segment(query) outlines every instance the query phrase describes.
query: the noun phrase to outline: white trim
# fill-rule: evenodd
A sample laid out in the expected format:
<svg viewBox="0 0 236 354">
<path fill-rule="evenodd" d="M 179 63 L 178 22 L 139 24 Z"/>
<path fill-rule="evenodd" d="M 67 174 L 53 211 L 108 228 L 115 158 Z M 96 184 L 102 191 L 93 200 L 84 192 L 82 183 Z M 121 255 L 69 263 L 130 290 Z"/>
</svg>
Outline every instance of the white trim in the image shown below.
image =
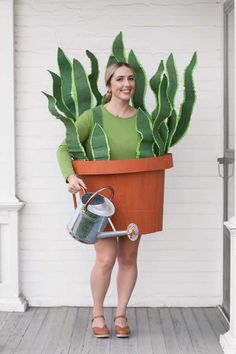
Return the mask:
<svg viewBox="0 0 236 354">
<path fill-rule="evenodd" d="M 220 336 L 220 343 L 222 347 L 225 354 L 236 354 L 236 217 L 234 216 L 228 221 L 223 224 L 229 229 L 230 233 L 230 290 L 230 330 L 224 334 Z"/>
<path fill-rule="evenodd" d="M 221 299 L 220 297 L 211 297 L 202 299 L 198 297 L 180 297 L 178 300 L 175 296 L 165 297 L 160 297 L 158 300 L 156 297 L 144 299 L 140 300 L 140 297 L 138 298 L 133 295 L 132 296 L 129 303 L 129 307 L 186 307 L 184 308 L 193 307 L 218 307 Z M 43 296 L 35 297 L 31 297 L 28 299 L 30 307 L 51 307 L 72 306 L 76 307 L 85 306 L 93 306 L 92 296 L 86 296 L 81 293 L 81 296 L 71 297 L 65 296 L 54 298 L 56 297 L 47 297 Z M 104 306 L 109 307 L 116 307 L 117 303 L 114 296 L 106 296 Z"/>
<path fill-rule="evenodd" d="M 17 211 L 21 209 L 24 205 L 25 204 L 21 201 L 17 201 L 13 202 L 0 202 L 0 211 L 3 210 L 13 211 Z"/>
<path fill-rule="evenodd" d="M 13 0 L 0 0 L 0 33 L 4 34 L 0 39 L 1 50 L 0 63 L 0 67 L 3 68 L 1 75 L 1 80 L 0 91 L 1 101 L 5 103 L 2 106 L 3 110 L 1 113 L 0 147 L 1 153 L 1 158 L 0 163 L 1 163 L 0 186 L 0 201 L 11 200 L 15 200 L 15 111 L 14 88 L 14 43 Z"/>
<path fill-rule="evenodd" d="M 230 232 L 234 230 L 236 230 L 236 216 L 233 216 L 232 218 L 225 222 L 224 223 L 224 224 Z"/>
<path fill-rule="evenodd" d="M 0 39 L 1 50 L 0 63 L 0 67 L 3 68 L 1 75 L 0 95 L 3 103 L 3 110 L 1 114 L 0 145 L 1 156 L 0 159 L 1 168 L 0 181 L 0 310 L 9 311 L 25 311 L 27 306 L 27 302 L 20 290 L 18 228 L 18 211 L 23 207 L 24 203 L 18 200 L 15 195 L 15 113 L 14 90 L 14 25 L 13 21 L 14 17 L 13 5 L 13 0 L 0 0 L 0 32 L 4 34 Z"/>
<path fill-rule="evenodd" d="M 225 354 L 236 354 L 236 338 L 232 335 L 231 331 L 229 331 L 223 335 L 220 336 L 220 343 Z"/>
<path fill-rule="evenodd" d="M 0 297 L 0 311 L 12 311 L 23 312 L 27 309 L 28 305 L 28 303 L 25 297 L 21 294 L 16 298 L 9 298 L 1 299 Z"/>
</svg>

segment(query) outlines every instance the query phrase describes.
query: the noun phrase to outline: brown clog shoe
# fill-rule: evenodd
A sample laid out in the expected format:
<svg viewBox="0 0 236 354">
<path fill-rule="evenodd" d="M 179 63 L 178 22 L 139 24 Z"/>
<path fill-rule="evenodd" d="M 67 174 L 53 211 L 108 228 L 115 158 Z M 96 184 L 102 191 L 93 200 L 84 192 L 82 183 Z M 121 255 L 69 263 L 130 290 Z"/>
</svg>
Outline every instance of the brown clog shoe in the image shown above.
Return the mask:
<svg viewBox="0 0 236 354">
<path fill-rule="evenodd" d="M 92 327 L 93 333 L 95 337 L 100 338 L 108 338 L 110 336 L 110 332 L 106 324 L 102 327 Z M 103 315 L 98 315 L 93 317 L 92 321 L 93 323 L 94 319 L 99 318 L 100 318 L 100 317 L 105 319 Z"/>
<path fill-rule="evenodd" d="M 122 338 L 129 337 L 131 333 L 130 330 L 129 326 L 127 325 L 123 327 L 116 325 L 115 324 L 115 329 L 116 337 Z M 125 318 L 126 320 L 127 322 L 127 320 L 126 316 L 122 315 L 119 315 L 114 317 L 114 321 L 118 318 Z"/>
</svg>

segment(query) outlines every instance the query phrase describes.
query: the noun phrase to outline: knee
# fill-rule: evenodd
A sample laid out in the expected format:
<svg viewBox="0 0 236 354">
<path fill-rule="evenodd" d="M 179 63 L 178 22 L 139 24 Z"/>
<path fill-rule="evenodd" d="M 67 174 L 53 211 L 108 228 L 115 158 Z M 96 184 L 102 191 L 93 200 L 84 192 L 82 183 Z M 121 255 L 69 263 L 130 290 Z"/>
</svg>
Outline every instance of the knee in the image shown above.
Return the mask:
<svg viewBox="0 0 236 354">
<path fill-rule="evenodd" d="M 116 258 L 114 257 L 98 257 L 96 261 L 96 266 L 100 267 L 100 268 L 104 274 L 110 273 L 113 268 L 115 261 Z"/>
<path fill-rule="evenodd" d="M 123 267 L 128 268 L 136 267 L 137 263 L 137 258 L 136 254 L 131 254 L 129 255 L 119 255 L 118 258 L 118 263 L 119 267 Z"/>
</svg>

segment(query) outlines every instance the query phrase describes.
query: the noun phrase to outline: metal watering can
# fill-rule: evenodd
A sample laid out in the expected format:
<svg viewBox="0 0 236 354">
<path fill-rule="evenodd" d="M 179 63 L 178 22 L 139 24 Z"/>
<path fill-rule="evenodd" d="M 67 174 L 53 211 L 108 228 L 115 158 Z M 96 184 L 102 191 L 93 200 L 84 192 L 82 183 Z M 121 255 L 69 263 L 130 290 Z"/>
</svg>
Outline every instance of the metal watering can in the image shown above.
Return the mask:
<svg viewBox="0 0 236 354">
<path fill-rule="evenodd" d="M 67 226 L 68 231 L 72 237 L 81 242 L 88 244 L 92 244 L 96 243 L 100 239 L 121 236 L 128 236 L 130 240 L 134 241 L 138 239 L 139 231 L 137 225 L 132 223 L 128 225 L 127 229 L 122 231 L 117 231 L 114 226 L 110 219 L 110 218 L 115 212 L 115 208 L 111 200 L 114 195 L 114 190 L 111 186 L 107 186 L 98 190 L 94 193 L 88 192 L 83 195 L 78 206 L 77 204 L 75 195 L 73 195 L 74 200 L 74 204 L 76 208 L 74 213 L 72 217 Z M 110 199 L 98 193 L 108 189 L 111 191 L 111 195 Z M 103 232 L 108 223 L 111 225 L 113 231 Z"/>
</svg>

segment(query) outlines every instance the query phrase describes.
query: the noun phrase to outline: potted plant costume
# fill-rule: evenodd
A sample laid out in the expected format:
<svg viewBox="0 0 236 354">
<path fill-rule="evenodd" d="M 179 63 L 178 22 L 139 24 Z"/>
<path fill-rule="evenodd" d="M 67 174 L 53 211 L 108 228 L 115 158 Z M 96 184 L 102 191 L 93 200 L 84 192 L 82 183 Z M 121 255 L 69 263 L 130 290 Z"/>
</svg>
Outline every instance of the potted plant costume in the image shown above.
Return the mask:
<svg viewBox="0 0 236 354">
<path fill-rule="evenodd" d="M 146 78 L 143 70 L 132 50 L 126 60 L 121 32 L 113 41 L 112 54 L 108 61 L 107 67 L 117 61 L 127 62 L 134 68 L 136 80 L 136 88 L 132 100 L 133 106 L 138 109 L 135 115 L 126 119 L 120 119 L 111 115 L 103 105 L 103 98 L 97 87 L 98 73 L 98 63 L 94 55 L 90 51 L 86 52 L 91 61 L 92 72 L 88 76 L 80 63 L 75 58 L 72 64 L 62 50 L 58 49 L 58 63 L 61 77 L 51 72 L 53 80 L 53 96 L 45 94 L 48 99 L 50 112 L 64 123 L 66 127 L 66 142 L 61 145 L 59 153 L 59 162 L 63 165 L 65 178 L 75 171 L 84 181 L 90 192 L 110 184 L 115 190 L 114 203 L 116 208 L 116 212 L 112 219 L 117 229 L 125 229 L 130 222 L 137 223 L 141 234 L 162 230 L 164 193 L 164 179 L 165 169 L 172 167 L 172 154 L 168 153 L 169 148 L 178 142 L 185 133 L 188 127 L 195 99 L 195 92 L 193 84 L 192 73 L 196 63 L 196 52 L 185 70 L 184 79 L 184 98 L 177 115 L 174 104 L 174 100 L 177 89 L 177 74 L 172 53 L 168 58 L 165 66 L 162 60 L 157 71 L 150 81 L 150 86 L 156 98 L 156 107 L 150 115 L 145 107 L 144 98 L 146 87 Z M 129 146 L 127 151 L 123 149 L 124 155 L 116 155 L 116 150 L 112 144 L 123 137 L 118 130 L 121 123 L 127 125 L 123 130 L 124 139 L 133 147 L 130 151 L 135 151 L 135 155 L 129 154 Z M 97 101 L 96 107 L 92 102 L 94 96 Z M 73 170 L 71 165 L 72 158 Z"/>
</svg>

